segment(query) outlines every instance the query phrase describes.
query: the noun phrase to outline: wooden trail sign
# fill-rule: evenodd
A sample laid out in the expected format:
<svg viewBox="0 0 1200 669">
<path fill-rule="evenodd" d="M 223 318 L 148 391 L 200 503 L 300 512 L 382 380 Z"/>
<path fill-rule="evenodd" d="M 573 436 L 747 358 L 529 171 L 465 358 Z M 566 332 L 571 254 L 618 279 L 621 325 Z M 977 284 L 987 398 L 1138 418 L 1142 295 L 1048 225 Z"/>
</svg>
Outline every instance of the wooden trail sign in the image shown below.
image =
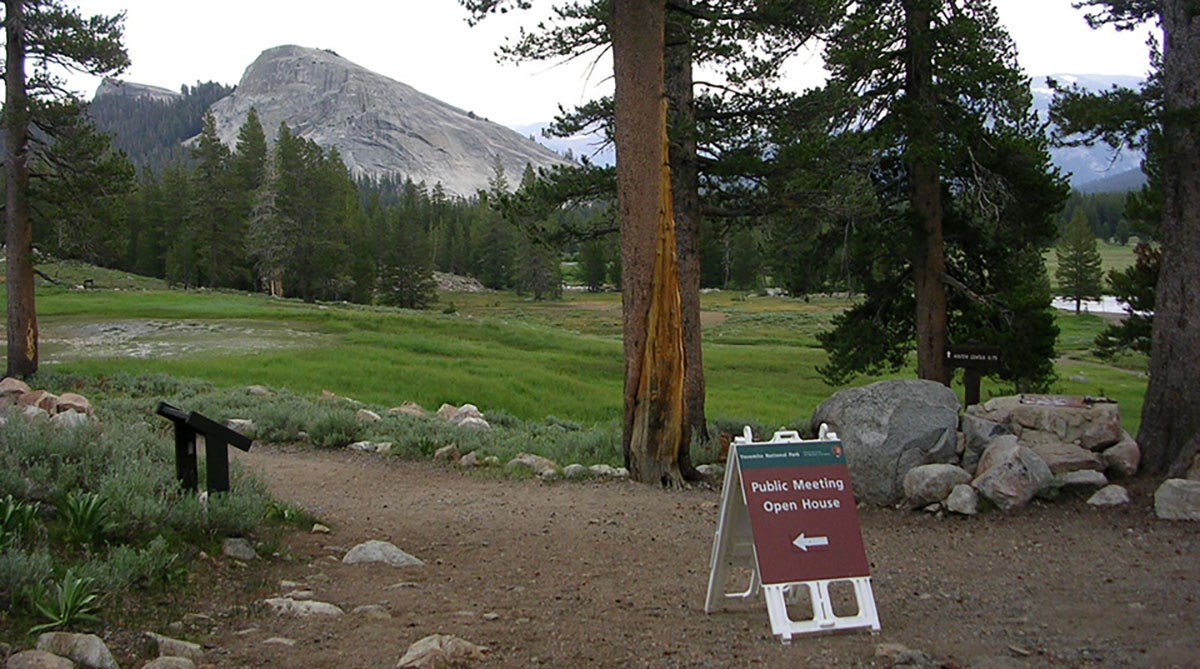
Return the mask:
<svg viewBox="0 0 1200 669">
<path fill-rule="evenodd" d="M 714 541 L 705 611 L 711 613 L 723 599 L 749 599 L 764 591 L 773 632 L 788 644 L 793 635 L 858 628 L 880 629 L 849 474 L 840 440 L 823 426 L 818 440 L 803 441 L 796 432 L 777 432 L 769 442 L 754 443 L 749 428 L 731 447 Z M 829 593 L 829 584 L 841 581 L 852 584 L 859 611 L 851 616 L 835 615 Z M 787 600 L 795 601 L 806 588 L 814 611 L 810 620 L 793 621 L 788 617 Z M 732 593 L 725 592 L 731 568 L 749 568 L 751 576 L 746 590 Z"/>
</svg>

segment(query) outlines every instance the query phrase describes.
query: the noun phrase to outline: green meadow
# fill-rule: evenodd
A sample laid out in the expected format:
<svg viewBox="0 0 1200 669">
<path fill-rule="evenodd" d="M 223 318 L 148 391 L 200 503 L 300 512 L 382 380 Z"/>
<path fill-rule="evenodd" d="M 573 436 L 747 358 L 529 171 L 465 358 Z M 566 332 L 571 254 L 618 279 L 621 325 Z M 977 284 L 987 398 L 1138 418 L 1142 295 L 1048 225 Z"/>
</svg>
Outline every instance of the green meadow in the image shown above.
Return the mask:
<svg viewBox="0 0 1200 669">
<path fill-rule="evenodd" d="M 561 301 L 536 302 L 508 293 L 443 293 L 434 309 L 419 311 L 337 304 L 311 304 L 250 294 L 175 290 L 137 277 L 88 268 L 75 268 L 95 276 L 95 290 L 69 288 L 83 280 L 70 269 L 56 268 L 63 284 L 38 289 L 43 369 L 95 377 L 158 374 L 203 381 L 222 389 L 259 384 L 301 395 L 332 393 L 384 408 L 411 400 L 433 410 L 443 403 L 474 403 L 486 412 L 500 412 L 531 422 L 550 416 L 583 424 L 609 423 L 620 417 L 622 364 L 619 294 L 567 293 Z M 704 351 L 708 415 L 713 421 L 803 428 L 815 407 L 837 389 L 825 384 L 814 369 L 826 360 L 814 337 L 849 302 L 836 298 L 792 299 L 724 291 L 702 296 Z M 1094 358 L 1087 349 L 1105 322 L 1098 316 L 1058 313 L 1060 334 L 1055 392 L 1110 397 L 1120 402 L 1127 429 L 1136 432 L 1146 382 L 1144 358 L 1105 362 Z M 1011 389 L 985 378 L 983 397 L 1008 393 Z M 857 386 L 877 379 L 860 377 Z"/>
</svg>

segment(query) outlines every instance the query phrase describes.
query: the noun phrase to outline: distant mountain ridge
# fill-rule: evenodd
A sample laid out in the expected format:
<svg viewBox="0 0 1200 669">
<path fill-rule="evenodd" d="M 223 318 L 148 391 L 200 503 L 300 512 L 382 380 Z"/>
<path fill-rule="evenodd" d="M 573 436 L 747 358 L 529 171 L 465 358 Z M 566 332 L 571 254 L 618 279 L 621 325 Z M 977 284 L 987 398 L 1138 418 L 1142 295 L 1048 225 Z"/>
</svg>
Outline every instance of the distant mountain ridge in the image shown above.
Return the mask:
<svg viewBox="0 0 1200 669">
<path fill-rule="evenodd" d="M 1089 192 L 1107 192 L 1115 190 L 1137 190 L 1144 182 L 1144 176 L 1139 179 L 1141 162 L 1144 156 L 1143 152 L 1124 149 L 1117 152 L 1102 143 L 1088 147 L 1068 147 L 1052 148 L 1050 152 L 1052 162 L 1068 175 L 1071 187 Z M 1142 84 L 1144 78 L 1121 75 L 1077 74 L 1058 73 L 1032 77 L 1031 86 L 1035 107 L 1041 119 L 1046 120 L 1053 93 L 1046 83 L 1047 78 L 1053 79 L 1062 84 L 1074 84 L 1090 91 L 1107 90 L 1114 85 L 1136 89 Z"/>
</svg>

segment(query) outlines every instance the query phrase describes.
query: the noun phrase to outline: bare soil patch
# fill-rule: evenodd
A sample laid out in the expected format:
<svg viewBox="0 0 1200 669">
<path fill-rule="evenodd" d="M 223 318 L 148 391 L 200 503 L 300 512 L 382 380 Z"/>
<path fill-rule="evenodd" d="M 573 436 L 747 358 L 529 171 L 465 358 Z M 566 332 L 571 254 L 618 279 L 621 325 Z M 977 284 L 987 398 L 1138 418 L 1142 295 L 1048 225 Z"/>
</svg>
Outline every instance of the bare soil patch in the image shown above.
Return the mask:
<svg viewBox="0 0 1200 669">
<path fill-rule="evenodd" d="M 798 639 L 786 647 L 773 638 L 761 599 L 706 616 L 703 607 L 720 493 L 712 487 L 670 492 L 627 482 L 553 484 L 470 475 L 442 465 L 347 453 L 258 447 L 235 457 L 266 480 L 274 496 L 305 508 L 334 529 L 330 535 L 299 533 L 289 536 L 269 563 L 249 569 L 240 589 L 217 588 L 204 604 L 215 625 L 205 640 L 210 658 L 221 667 L 393 667 L 410 643 L 432 633 L 452 634 L 492 649 L 482 667 L 819 667 L 888 666 L 874 654 L 879 643 L 893 642 L 926 652 L 946 666 L 1183 667 L 1200 663 L 1200 572 L 1196 561 L 1200 540 L 1197 525 L 1154 520 L 1151 487 L 1133 485 L 1134 503 L 1118 510 L 1092 510 L 1079 498 L 1062 499 L 1009 514 L 992 513 L 973 518 L 939 517 L 918 511 L 864 508 L 860 515 L 883 631 Z M 282 593 L 281 579 L 304 583 L 316 599 L 337 604 L 349 613 L 338 620 L 277 618 L 257 602 Z M 416 568 L 340 564 L 346 549 L 370 539 L 386 539 L 428 563 Z M 378 620 L 348 612 L 367 603 L 384 605 L 392 617 Z M 291 639 L 293 646 L 265 642 L 272 637 Z"/>
</svg>

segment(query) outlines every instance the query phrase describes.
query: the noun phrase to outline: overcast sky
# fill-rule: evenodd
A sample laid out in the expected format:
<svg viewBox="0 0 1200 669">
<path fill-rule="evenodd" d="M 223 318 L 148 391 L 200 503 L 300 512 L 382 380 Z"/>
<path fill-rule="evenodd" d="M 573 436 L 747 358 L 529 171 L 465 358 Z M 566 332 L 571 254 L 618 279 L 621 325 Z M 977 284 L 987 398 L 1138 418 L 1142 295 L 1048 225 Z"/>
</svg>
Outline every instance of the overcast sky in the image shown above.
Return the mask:
<svg viewBox="0 0 1200 669">
<path fill-rule="evenodd" d="M 508 35 L 516 35 L 521 25 L 533 25 L 532 14 L 520 12 L 494 17 L 471 29 L 464 20 L 466 13 L 455 0 L 340 0 L 336 3 L 314 0 L 207 0 L 197 3 L 174 0 L 78 0 L 73 3 L 85 14 L 126 12 L 125 41 L 132 63 L 122 79 L 174 89 L 203 80 L 236 85 L 246 67 L 265 49 L 284 44 L 330 49 L 358 64 L 405 83 L 446 102 L 512 127 L 552 120 L 559 104 L 570 107 L 610 90 L 608 60 L 590 69 L 588 63 L 552 64 L 497 64 L 493 53 Z M 1111 29 L 1091 31 L 1070 0 L 995 0 L 1002 19 L 1018 46 L 1022 66 L 1034 77 L 1052 73 L 1145 75 L 1148 68 L 1146 32 L 1118 33 Z M 795 65 L 793 81 L 798 88 L 813 80 L 820 64 L 813 58 Z M 90 98 L 99 80 L 74 78 L 72 84 Z M 544 12 L 550 0 L 539 0 L 534 3 Z"/>
</svg>

